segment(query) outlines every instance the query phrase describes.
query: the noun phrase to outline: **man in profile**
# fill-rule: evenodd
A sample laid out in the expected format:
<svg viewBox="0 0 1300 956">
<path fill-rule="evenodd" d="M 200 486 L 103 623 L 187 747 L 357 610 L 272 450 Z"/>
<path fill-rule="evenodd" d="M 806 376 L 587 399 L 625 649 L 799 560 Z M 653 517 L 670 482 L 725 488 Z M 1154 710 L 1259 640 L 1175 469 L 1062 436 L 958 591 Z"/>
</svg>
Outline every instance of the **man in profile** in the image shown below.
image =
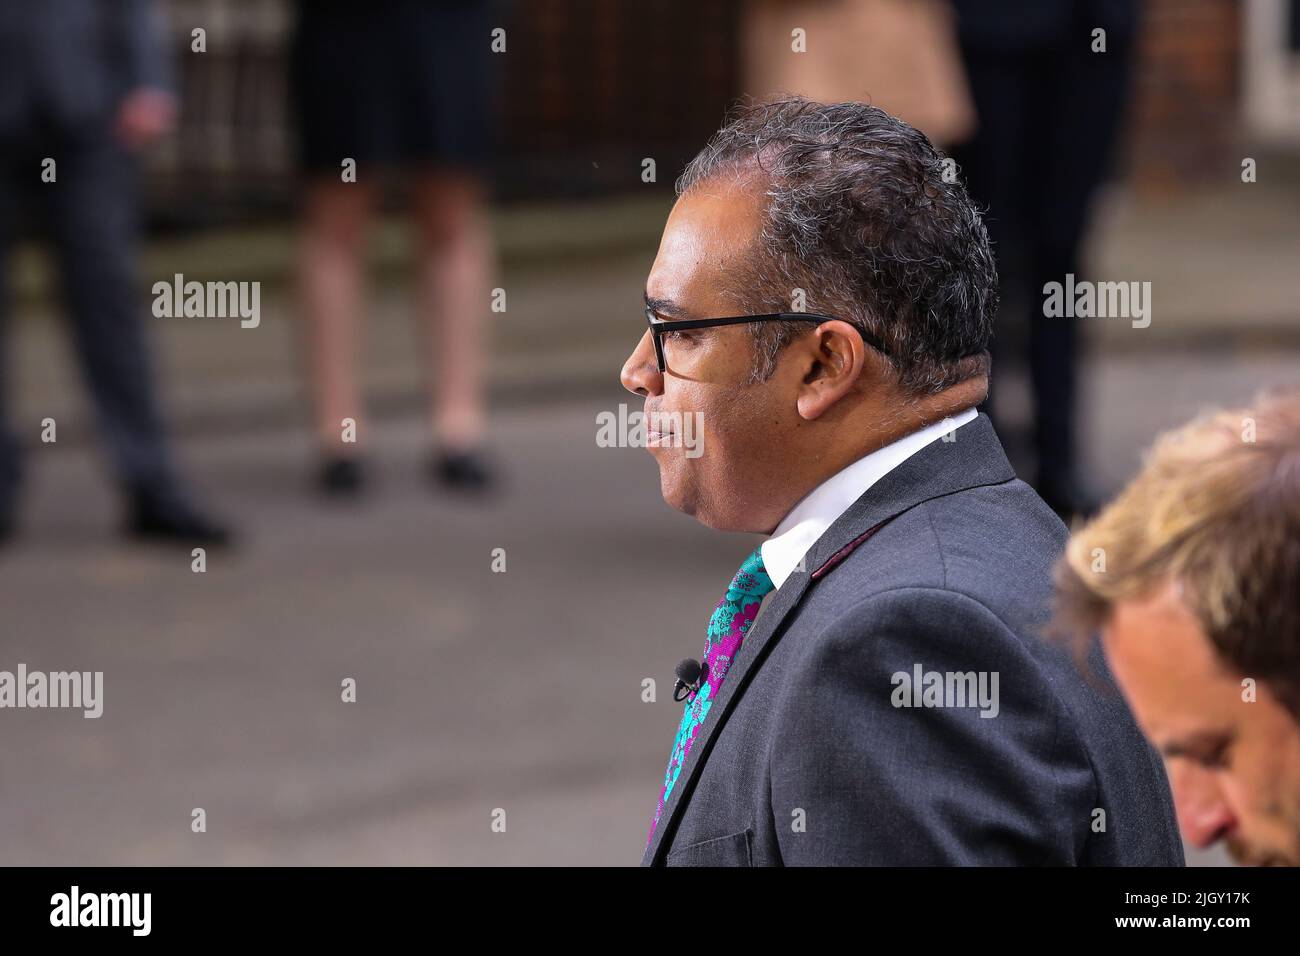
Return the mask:
<svg viewBox="0 0 1300 956">
<path fill-rule="evenodd" d="M 876 108 L 857 103 L 827 105 L 793 98 L 741 108 L 685 170 L 645 291 L 648 328 L 622 370 L 623 385 L 644 398 L 665 500 L 709 527 L 768 536 L 742 564 L 709 622 L 702 661 L 679 671 L 686 703 L 651 823 L 644 863 L 673 865 L 882 864 L 1181 864 L 1182 856 L 1164 771 L 1111 686 L 1084 680 L 1065 651 L 1035 636 L 1047 617 L 1052 566 L 1065 544 L 1065 527 L 1010 466 L 987 418 L 975 412 L 987 389 L 997 278 L 985 229 L 965 190 L 923 134 Z M 703 454 L 688 455 L 671 424 L 694 412 L 703 423 Z"/>
<path fill-rule="evenodd" d="M 1159 438 L 1139 475 L 1109 507 L 1072 537 L 1059 571 L 1058 627 L 1084 638 L 1101 630 L 1106 657 L 1144 732 L 1166 757 L 1180 825 L 1187 842 L 1203 849 L 1223 840 L 1234 859 L 1246 864 L 1300 865 L 1300 390 L 1262 396 L 1253 406 L 1210 413 Z"/>
</svg>

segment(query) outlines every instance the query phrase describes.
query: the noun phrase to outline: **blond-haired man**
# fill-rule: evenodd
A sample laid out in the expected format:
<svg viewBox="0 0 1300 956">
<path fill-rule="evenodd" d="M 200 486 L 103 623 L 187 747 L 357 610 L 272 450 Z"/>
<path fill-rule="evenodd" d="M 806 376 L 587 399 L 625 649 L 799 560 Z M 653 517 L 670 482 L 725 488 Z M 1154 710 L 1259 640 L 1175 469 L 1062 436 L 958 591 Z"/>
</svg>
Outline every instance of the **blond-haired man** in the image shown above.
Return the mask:
<svg viewBox="0 0 1300 956">
<path fill-rule="evenodd" d="M 1238 862 L 1300 865 L 1300 390 L 1262 395 L 1253 406 L 1210 413 L 1159 438 L 1139 475 L 1099 517 L 1073 535 L 1057 573 L 1057 625 L 1082 639 L 1100 630 L 1109 665 L 1145 733 L 1166 757 L 1180 825 L 1188 842 L 1203 848 L 1223 839 Z"/>
</svg>

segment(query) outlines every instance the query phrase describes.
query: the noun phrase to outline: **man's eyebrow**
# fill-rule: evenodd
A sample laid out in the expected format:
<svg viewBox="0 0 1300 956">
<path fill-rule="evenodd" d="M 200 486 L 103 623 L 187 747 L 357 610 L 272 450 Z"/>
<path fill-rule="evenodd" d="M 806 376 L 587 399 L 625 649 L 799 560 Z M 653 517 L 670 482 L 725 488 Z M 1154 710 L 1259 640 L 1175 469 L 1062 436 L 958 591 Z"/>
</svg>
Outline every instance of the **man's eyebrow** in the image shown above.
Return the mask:
<svg viewBox="0 0 1300 956">
<path fill-rule="evenodd" d="M 646 292 L 644 296 L 646 307 L 657 315 L 670 319 L 688 319 L 693 318 L 691 312 L 671 299 L 658 298 L 650 297 Z"/>
<path fill-rule="evenodd" d="M 1163 755 L 1170 757 L 1202 757 L 1230 743 L 1233 738 L 1232 731 L 1224 729 L 1199 731 L 1182 738 L 1163 741 L 1158 748 Z"/>
</svg>

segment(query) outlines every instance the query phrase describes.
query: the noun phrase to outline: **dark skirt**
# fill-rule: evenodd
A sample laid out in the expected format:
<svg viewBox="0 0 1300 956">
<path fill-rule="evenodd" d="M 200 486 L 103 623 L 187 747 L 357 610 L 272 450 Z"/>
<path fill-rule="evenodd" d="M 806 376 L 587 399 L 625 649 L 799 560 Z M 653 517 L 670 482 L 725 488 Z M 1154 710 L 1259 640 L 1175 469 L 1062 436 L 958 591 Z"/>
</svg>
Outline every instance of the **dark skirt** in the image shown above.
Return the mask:
<svg viewBox="0 0 1300 956">
<path fill-rule="evenodd" d="M 503 65 L 504 55 L 491 53 L 492 29 L 499 26 L 500 5 L 487 0 L 304 0 L 299 5 L 291 62 L 291 87 L 297 123 L 299 161 L 305 170 L 315 173 L 341 172 L 343 159 L 384 167 L 431 164 L 482 170 L 492 149 L 495 77 Z"/>
</svg>

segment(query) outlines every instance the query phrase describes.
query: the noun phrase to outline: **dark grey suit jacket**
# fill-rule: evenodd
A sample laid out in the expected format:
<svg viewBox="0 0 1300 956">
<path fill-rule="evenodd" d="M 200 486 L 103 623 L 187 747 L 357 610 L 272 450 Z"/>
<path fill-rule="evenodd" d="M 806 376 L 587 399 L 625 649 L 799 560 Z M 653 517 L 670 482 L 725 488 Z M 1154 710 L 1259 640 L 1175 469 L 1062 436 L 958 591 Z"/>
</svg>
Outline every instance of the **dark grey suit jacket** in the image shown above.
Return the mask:
<svg viewBox="0 0 1300 956">
<path fill-rule="evenodd" d="M 0 136 L 15 134 L 37 118 L 57 129 L 71 131 L 87 127 L 97 128 L 109 121 L 125 93 L 139 86 L 166 88 L 171 82 L 161 22 L 153 0 L 8 0 L 0 5 Z"/>
<path fill-rule="evenodd" d="M 699 732 L 642 862 L 673 865 L 881 864 L 1182 865 L 1183 854 L 1162 761 L 1144 740 L 1097 654 L 1083 671 L 1066 650 L 1039 636 L 1049 612 L 1052 566 L 1064 547 L 1065 527 L 1026 484 L 1016 479 L 988 420 L 983 414 L 954 433 L 954 442 L 935 441 L 884 477 L 831 526 L 760 613 Z M 903 707 L 901 672 L 912 677 L 918 664 L 923 672 L 963 674 L 998 674 L 998 714 L 983 718 L 978 706 Z"/>
</svg>

